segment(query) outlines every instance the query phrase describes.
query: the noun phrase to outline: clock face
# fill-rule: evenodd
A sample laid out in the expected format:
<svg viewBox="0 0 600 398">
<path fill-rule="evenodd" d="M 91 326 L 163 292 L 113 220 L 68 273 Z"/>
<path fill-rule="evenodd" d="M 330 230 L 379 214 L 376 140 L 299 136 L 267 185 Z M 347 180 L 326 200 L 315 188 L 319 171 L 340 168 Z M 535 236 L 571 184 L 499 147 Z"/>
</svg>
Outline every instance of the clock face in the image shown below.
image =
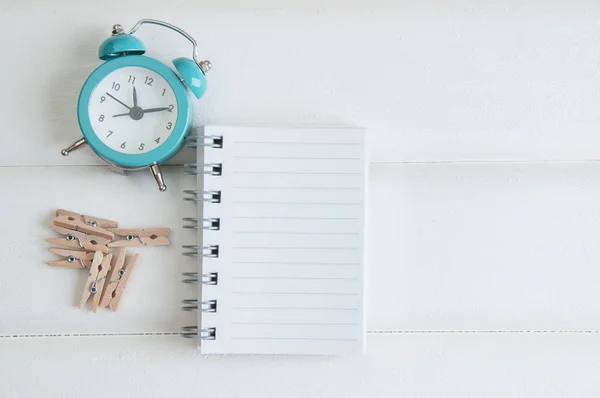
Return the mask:
<svg viewBox="0 0 600 398">
<path fill-rule="evenodd" d="M 155 149 L 165 142 L 174 130 L 178 114 L 177 102 L 174 91 L 170 85 L 162 76 L 147 68 L 136 66 L 127 66 L 115 70 L 104 77 L 93 90 L 89 100 L 88 111 L 90 122 L 94 132 L 101 141 L 110 148 L 118 152 L 126 154 L 142 154 Z"/>
</svg>

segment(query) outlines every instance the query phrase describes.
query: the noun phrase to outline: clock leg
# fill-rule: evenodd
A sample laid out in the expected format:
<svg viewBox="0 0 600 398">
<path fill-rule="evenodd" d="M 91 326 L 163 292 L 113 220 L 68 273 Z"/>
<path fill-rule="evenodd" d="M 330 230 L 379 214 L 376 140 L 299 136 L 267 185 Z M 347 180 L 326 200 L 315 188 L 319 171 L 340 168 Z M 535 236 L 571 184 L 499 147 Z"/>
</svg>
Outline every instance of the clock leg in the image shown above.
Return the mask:
<svg viewBox="0 0 600 398">
<path fill-rule="evenodd" d="M 61 152 L 63 156 L 66 156 L 71 152 L 86 144 L 87 144 L 85 138 L 82 138 L 80 139 L 67 148 L 62 150 Z"/>
<path fill-rule="evenodd" d="M 152 164 L 154 165 L 150 166 L 150 170 L 152 174 L 158 185 L 160 191 L 166 191 L 167 188 L 164 182 L 163 176 L 161 171 L 158 165 L 156 164 Z"/>
</svg>

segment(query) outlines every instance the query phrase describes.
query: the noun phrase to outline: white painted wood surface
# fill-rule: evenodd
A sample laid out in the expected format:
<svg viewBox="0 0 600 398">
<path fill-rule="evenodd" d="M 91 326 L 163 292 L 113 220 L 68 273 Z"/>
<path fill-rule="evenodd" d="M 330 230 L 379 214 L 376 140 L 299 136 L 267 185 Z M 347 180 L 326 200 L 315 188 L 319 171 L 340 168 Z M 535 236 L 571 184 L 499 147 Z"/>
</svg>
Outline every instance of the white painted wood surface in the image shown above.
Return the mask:
<svg viewBox="0 0 600 398">
<path fill-rule="evenodd" d="M 186 0 L 175 2 L 106 0 L 92 3 L 67 0 L 52 2 L 29 0 L 5 4 L 0 19 L 8 34 L 3 39 L 1 86 L 5 94 L 0 99 L 0 116 L 15 133 L 5 140 L 1 164 L 75 164 L 99 162 L 81 153 L 65 158 L 55 156 L 56 151 L 79 136 L 74 107 L 83 81 L 98 64 L 97 50 L 115 22 L 130 28 L 140 17 L 156 17 L 181 25 L 199 40 L 200 56 L 213 62 L 207 97 L 197 102 L 198 123 L 237 124 L 356 125 L 369 128 L 372 161 L 424 160 L 575 159 L 598 159 L 600 115 L 595 104 L 600 103 L 600 76 L 595 72 L 600 60 L 600 31 L 596 28 L 600 9 L 597 3 L 580 0 L 561 5 L 534 0 L 486 3 L 469 0 L 447 2 L 428 0 L 416 3 L 379 0 L 294 1 L 286 5 L 267 0 L 210 2 Z M 167 62 L 173 58 L 191 54 L 190 44 L 175 34 L 152 27 L 139 31 L 149 53 Z"/>
<path fill-rule="evenodd" d="M 596 397 L 597 376 L 600 365 L 599 335 L 520 335 L 442 334 L 382 335 L 369 336 L 370 351 L 365 356 L 345 358 L 333 357 L 275 356 L 204 356 L 188 347 L 179 337 L 167 336 L 92 338 L 22 339 L 0 340 L 0 371 L 3 377 L 2 392 L 6 397 L 36 396 L 53 397 L 78 396 L 175 397 L 245 397 L 249 398 L 278 397 L 370 397 L 395 398 L 399 396 L 420 397 Z M 104 376 L 102 382 L 96 382 L 99 374 Z"/>
<path fill-rule="evenodd" d="M 90 374 L 116 379 L 124 395 L 294 396 L 594 396 L 598 388 L 599 280 L 599 166 L 595 161 L 600 149 L 599 4 L 582 0 L 566 3 L 533 1 L 480 3 L 472 0 L 407 2 L 342 0 L 279 3 L 270 1 L 90 1 L 5 1 L 0 17 L 4 32 L 0 57 L 0 113 L 2 124 L 0 155 L 0 242 L 0 396 L 104 396 L 115 393 L 114 386 L 91 381 Z M 179 282 L 179 273 L 192 268 L 177 247 L 188 242 L 178 220 L 191 212 L 178 192 L 189 186 L 178 167 L 167 168 L 168 193 L 160 194 L 146 171 L 126 178 L 109 172 L 87 148 L 64 158 L 58 152 L 79 136 L 75 111 L 78 91 L 86 77 L 98 64 L 97 48 L 115 22 L 129 27 L 142 17 L 160 18 L 182 26 L 198 39 L 201 55 L 214 63 L 208 95 L 196 104 L 196 123 L 363 126 L 369 129 L 371 165 L 370 171 L 367 287 L 368 355 L 350 358 L 201 356 L 190 345 L 173 335 L 190 317 L 178 310 L 180 300 L 189 294 Z M 118 314 L 82 312 L 74 308 L 82 276 L 75 270 L 53 270 L 43 264 L 53 258 L 42 239 L 52 234 L 45 227 L 57 206 L 116 219 L 130 226 L 170 226 L 175 244 L 169 248 L 144 248 Z M 151 28 L 140 33 L 151 54 L 165 60 L 190 53 L 186 41 Z M 85 189 L 92 178 L 107 191 Z M 190 159 L 190 153 L 183 153 L 173 163 Z M 106 334 L 76 338 L 72 334 Z"/>
</svg>

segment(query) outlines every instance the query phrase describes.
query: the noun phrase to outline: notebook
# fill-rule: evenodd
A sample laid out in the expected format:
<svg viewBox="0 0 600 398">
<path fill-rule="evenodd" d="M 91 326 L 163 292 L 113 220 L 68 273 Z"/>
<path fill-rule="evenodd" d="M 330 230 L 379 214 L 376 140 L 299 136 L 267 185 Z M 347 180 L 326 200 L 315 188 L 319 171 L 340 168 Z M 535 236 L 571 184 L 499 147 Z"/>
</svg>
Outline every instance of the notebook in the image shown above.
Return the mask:
<svg viewBox="0 0 600 398">
<path fill-rule="evenodd" d="M 198 297 L 184 300 L 184 309 L 198 313 L 198 323 L 184 328 L 183 336 L 197 339 L 202 353 L 326 354 L 343 354 L 365 351 L 365 331 L 363 298 L 366 171 L 365 131 L 358 129 L 304 129 L 207 126 L 201 136 L 196 137 L 197 163 L 186 165 L 189 173 L 198 174 L 197 189 L 185 191 L 196 204 L 198 217 L 186 219 L 186 228 L 198 229 L 197 244 L 187 246 L 184 254 L 198 257 L 198 271 L 185 274 L 184 283 L 198 283 Z"/>
</svg>

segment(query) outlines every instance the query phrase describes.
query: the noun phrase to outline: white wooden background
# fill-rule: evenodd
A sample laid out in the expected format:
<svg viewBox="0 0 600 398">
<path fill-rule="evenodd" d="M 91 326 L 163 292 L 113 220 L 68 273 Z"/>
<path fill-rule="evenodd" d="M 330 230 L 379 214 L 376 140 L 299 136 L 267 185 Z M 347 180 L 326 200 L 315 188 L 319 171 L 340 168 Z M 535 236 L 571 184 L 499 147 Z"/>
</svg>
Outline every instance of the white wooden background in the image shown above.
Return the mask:
<svg viewBox="0 0 600 398">
<path fill-rule="evenodd" d="M 600 162 L 600 3 L 588 1 L 403 1 L 365 0 L 295 1 L 141 1 L 10 0 L 2 2 L 0 70 L 0 140 L 0 396 L 140 396 L 280 397 L 335 396 L 596 396 L 600 366 Z M 369 129 L 370 160 L 367 285 L 368 354 L 349 358 L 250 356 L 202 356 L 175 333 L 192 320 L 178 309 L 180 300 L 191 294 L 178 283 L 180 272 L 192 269 L 176 247 L 190 239 L 180 228 L 180 218 L 191 213 L 179 192 L 192 184 L 176 165 L 167 168 L 168 193 L 159 194 L 147 172 L 124 177 L 109 172 L 87 148 L 64 158 L 59 150 L 79 136 L 75 112 L 78 91 L 86 77 L 98 64 L 97 48 L 115 22 L 130 28 L 140 18 L 159 18 L 183 27 L 198 39 L 201 56 L 214 62 L 207 97 L 196 104 L 196 123 L 363 126 Z M 43 265 L 52 258 L 41 239 L 52 234 L 45 228 L 57 206 L 116 219 L 129 226 L 167 226 L 173 228 L 173 248 L 144 248 L 119 313 L 80 311 L 73 307 L 85 276 L 73 270 L 56 270 Z M 139 32 L 151 55 L 166 60 L 190 53 L 187 43 L 173 34 L 150 28 Z M 184 152 L 173 164 L 191 157 Z"/>
</svg>

